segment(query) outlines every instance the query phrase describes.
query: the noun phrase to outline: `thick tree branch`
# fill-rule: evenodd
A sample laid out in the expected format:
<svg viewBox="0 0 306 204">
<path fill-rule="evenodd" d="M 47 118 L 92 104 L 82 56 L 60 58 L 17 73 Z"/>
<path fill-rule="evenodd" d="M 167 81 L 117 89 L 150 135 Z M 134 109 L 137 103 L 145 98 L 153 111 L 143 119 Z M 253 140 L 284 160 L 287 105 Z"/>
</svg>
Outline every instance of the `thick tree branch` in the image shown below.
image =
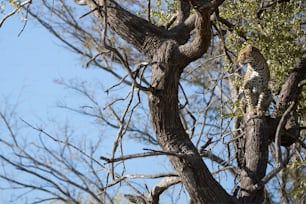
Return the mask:
<svg viewBox="0 0 306 204">
<path fill-rule="evenodd" d="M 178 23 L 182 23 L 189 17 L 190 13 L 190 6 L 189 2 L 184 0 L 180 0 L 179 3 L 179 10 L 177 18 Z"/>
<path fill-rule="evenodd" d="M 185 56 L 188 63 L 187 64 L 197 59 L 204 54 L 207 50 L 210 44 L 211 36 L 211 25 L 210 21 L 211 9 L 211 4 L 209 3 L 203 4 L 202 2 L 200 5 L 198 1 L 191 1 L 191 2 L 193 6 L 196 10 L 196 17 L 195 24 L 194 35 L 193 39 L 189 42 L 179 47 L 179 51 Z"/>
<path fill-rule="evenodd" d="M 280 93 L 277 100 L 276 106 L 272 114 L 272 118 L 268 118 L 268 122 L 270 127 L 269 130 L 269 135 L 270 141 L 274 141 L 276 135 L 280 140 L 280 145 L 288 147 L 293 143 L 300 140 L 298 139 L 300 132 L 300 127 L 298 127 L 298 123 L 296 115 L 296 108 L 298 103 L 298 99 L 301 93 L 303 87 L 301 84 L 306 78 L 306 51 L 302 57 L 300 62 L 296 65 L 284 84 L 283 85 Z M 294 102 L 295 106 L 291 108 L 289 113 L 286 113 L 287 116 L 283 122 L 282 117 L 288 108 Z M 282 128 L 278 128 L 281 120 L 282 126 Z"/>
<path fill-rule="evenodd" d="M 152 57 L 152 55 L 155 51 L 160 45 L 162 39 L 166 37 L 166 30 L 160 27 L 155 26 L 151 24 L 146 20 L 139 17 L 129 12 L 112 0 L 88 0 L 87 3 L 91 10 L 93 10 L 96 17 L 103 23 L 104 21 L 103 19 L 105 14 L 104 9 L 106 6 L 108 18 L 107 22 L 112 31 L 113 31 L 144 54 L 148 57 Z"/>
<path fill-rule="evenodd" d="M 276 117 L 283 113 L 286 109 L 288 105 L 291 101 L 293 101 L 297 102 L 298 97 L 301 91 L 301 86 L 299 86 L 300 82 L 306 79 L 306 52 L 304 52 L 300 62 L 295 66 L 292 72 L 287 79 L 282 88 L 277 101 L 275 110 L 273 112 L 272 116 Z"/>
</svg>

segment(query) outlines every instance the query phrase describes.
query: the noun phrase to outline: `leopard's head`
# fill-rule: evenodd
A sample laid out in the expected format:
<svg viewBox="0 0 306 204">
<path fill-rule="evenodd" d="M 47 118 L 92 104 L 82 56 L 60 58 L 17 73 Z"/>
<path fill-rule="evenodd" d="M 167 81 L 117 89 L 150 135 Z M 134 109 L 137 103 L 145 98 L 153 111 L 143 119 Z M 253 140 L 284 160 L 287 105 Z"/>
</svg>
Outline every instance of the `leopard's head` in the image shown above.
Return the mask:
<svg viewBox="0 0 306 204">
<path fill-rule="evenodd" d="M 241 49 L 238 55 L 237 62 L 238 64 L 242 66 L 249 63 L 251 64 L 257 61 L 258 62 L 262 61 L 260 60 L 265 60 L 263 56 L 257 48 L 253 46 L 249 45 L 248 45 Z"/>
</svg>

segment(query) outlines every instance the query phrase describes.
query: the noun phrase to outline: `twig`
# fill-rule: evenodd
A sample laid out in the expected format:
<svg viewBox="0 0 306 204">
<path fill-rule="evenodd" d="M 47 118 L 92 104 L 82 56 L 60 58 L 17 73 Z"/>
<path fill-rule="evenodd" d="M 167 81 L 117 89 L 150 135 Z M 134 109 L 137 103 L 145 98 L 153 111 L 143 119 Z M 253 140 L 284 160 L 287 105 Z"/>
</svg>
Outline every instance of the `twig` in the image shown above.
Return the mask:
<svg viewBox="0 0 306 204">
<path fill-rule="evenodd" d="M 151 22 L 151 0 L 147 0 L 147 18 L 148 22 L 152 23 Z"/>
<path fill-rule="evenodd" d="M 275 137 L 275 143 L 276 149 L 275 147 L 276 153 L 276 163 L 280 165 L 282 163 L 281 148 L 281 136 L 280 132 L 283 127 L 288 114 L 289 114 L 292 109 L 295 105 L 295 103 L 293 100 L 292 102 L 285 112 L 284 113 L 281 118 L 276 130 Z"/>
<path fill-rule="evenodd" d="M 91 62 L 96 61 L 96 58 L 100 56 L 101 55 L 108 53 L 108 51 L 103 51 L 97 54 L 91 58 L 90 59 L 86 64 L 86 66 L 85 64 L 86 68 L 88 68 Z"/>
<path fill-rule="evenodd" d="M 92 160 L 99 165 L 99 166 L 104 168 L 104 167 L 99 161 L 95 159 L 91 156 L 89 155 L 81 149 L 78 147 L 70 143 L 68 143 L 65 141 L 60 140 L 54 137 L 44 130 L 40 128 L 34 127 L 33 125 L 21 118 L 19 119 L 22 121 L 27 125 L 33 129 L 37 131 L 42 133 L 51 139 L 56 142 L 61 143 L 65 145 L 67 145 L 71 147 L 79 152 L 83 155 L 87 157 L 87 158 Z"/>
<path fill-rule="evenodd" d="M 123 181 L 123 180 L 130 179 L 145 178 L 150 179 L 154 179 L 168 177 L 177 177 L 177 174 L 168 173 L 166 174 L 157 174 L 153 175 L 137 174 L 126 174 L 122 176 L 115 175 L 118 177 L 116 179 L 111 182 L 111 183 L 104 187 L 102 191 L 106 190 L 106 189 L 115 185 Z"/>
<path fill-rule="evenodd" d="M 108 94 L 110 90 L 120 85 L 120 83 L 121 85 L 123 81 L 124 83 L 124 81 L 128 76 L 129 75 L 124 75 L 126 76 L 123 76 L 119 82 L 111 86 L 104 91 L 104 92 Z"/>
<path fill-rule="evenodd" d="M 276 167 L 264 177 L 260 180 L 257 184 L 253 185 L 253 190 L 259 190 L 261 188 L 267 183 L 276 175 L 283 169 L 285 168 L 288 163 L 290 158 L 293 155 L 288 156 L 288 154 L 286 160 L 281 163 L 282 164 L 277 164 L 277 167 Z"/>
<path fill-rule="evenodd" d="M 11 136 L 14 142 L 14 145 L 18 146 L 18 143 L 16 139 L 16 135 L 13 130 L 12 127 L 11 127 L 9 122 L 5 116 L 0 112 L 0 119 L 2 119 L 5 124 L 6 128 L 8 129 L 9 133 Z M 0 140 L 1 142 L 1 138 Z"/>
<path fill-rule="evenodd" d="M 107 163 L 111 163 L 120 161 L 132 159 L 139 158 L 148 157 L 153 156 L 166 155 L 165 153 L 161 152 L 154 152 L 150 151 L 152 152 L 137 153 L 135 154 L 125 155 L 120 157 L 114 158 L 109 158 L 102 156 L 100 156 L 100 160 L 101 159 L 107 162 Z"/>
<path fill-rule="evenodd" d="M 10 17 L 17 13 L 20 9 L 24 7 L 25 5 L 33 3 L 32 2 L 32 0 L 27 0 L 23 2 L 16 6 L 16 7 L 13 11 L 9 13 L 0 20 L 0 28 L 1 28 L 4 22 Z"/>
<path fill-rule="evenodd" d="M 180 153 L 172 152 L 167 152 L 159 150 L 155 150 L 151 149 L 143 148 L 143 150 L 151 151 L 155 153 L 160 153 L 161 155 L 163 154 L 169 156 L 173 156 L 181 158 L 186 158 L 188 155 Z"/>
<path fill-rule="evenodd" d="M 31 4 L 28 4 L 26 8 L 26 11 L 25 22 L 22 28 L 18 34 L 18 37 L 21 35 L 25 28 L 27 24 L 28 20 L 29 8 Z"/>
</svg>

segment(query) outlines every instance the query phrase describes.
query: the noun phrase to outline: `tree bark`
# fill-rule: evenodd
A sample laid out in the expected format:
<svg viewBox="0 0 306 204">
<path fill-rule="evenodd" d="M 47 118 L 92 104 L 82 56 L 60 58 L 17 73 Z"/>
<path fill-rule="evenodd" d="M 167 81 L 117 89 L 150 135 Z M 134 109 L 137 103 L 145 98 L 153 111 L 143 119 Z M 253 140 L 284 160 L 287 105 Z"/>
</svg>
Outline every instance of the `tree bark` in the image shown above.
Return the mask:
<svg viewBox="0 0 306 204">
<path fill-rule="evenodd" d="M 203 161 L 196 148 L 190 140 L 183 127 L 179 117 L 178 100 L 178 85 L 182 68 L 175 62 L 179 62 L 178 56 L 173 56 L 173 51 L 177 50 L 177 46 L 173 41 L 163 43 L 159 52 L 154 58 L 158 65 L 154 66 L 152 72 L 152 85 L 155 91 L 149 95 L 149 103 L 151 119 L 160 145 L 164 151 L 177 155 L 170 156 L 170 160 L 177 173 L 181 178 L 182 182 L 188 191 L 193 203 L 232 203 L 231 198 L 224 190 L 219 183 L 215 181 Z"/>
<path fill-rule="evenodd" d="M 213 178 L 198 152 L 198 151 L 189 138 L 184 129 L 179 116 L 178 102 L 178 91 L 180 76 L 183 70 L 187 64 L 201 56 L 207 49 L 210 43 L 210 22 L 209 18 L 210 14 L 207 10 L 206 13 L 197 13 L 195 26 L 196 30 L 196 36 L 190 44 L 180 45 L 175 41 L 171 39 L 164 42 L 153 57 L 154 66 L 152 68 L 151 84 L 154 90 L 149 96 L 149 103 L 151 120 L 157 136 L 157 139 L 163 151 L 171 153 L 170 161 L 180 177 L 182 182 L 188 191 L 191 198 L 191 203 L 233 203 L 231 196 L 229 196 L 217 181 Z"/>
<path fill-rule="evenodd" d="M 198 151 L 189 138 L 183 127 L 179 115 L 178 102 L 178 91 L 180 76 L 186 66 L 191 62 L 202 56 L 207 50 L 210 44 L 211 36 L 211 32 L 210 17 L 212 8 L 212 4 L 205 1 L 190 1 L 191 5 L 196 9 L 196 13 L 188 17 L 184 16 L 185 21 L 168 31 L 162 28 L 154 26 L 147 21 L 132 14 L 121 7 L 114 1 L 108 0 L 106 1 L 102 0 L 92 1 L 88 0 L 88 4 L 98 18 L 103 23 L 106 15 L 108 26 L 115 32 L 128 42 L 135 46 L 139 51 L 151 60 L 152 68 L 149 98 L 149 104 L 151 120 L 156 133 L 157 140 L 162 149 L 169 154 L 170 161 L 190 195 L 191 203 L 197 203 L 201 204 L 210 203 L 233 203 L 233 200 L 213 177 L 204 163 Z M 189 4 L 182 4 L 189 7 Z M 193 35 L 190 34 L 193 29 Z M 181 10 L 186 9 L 182 7 Z"/>
<path fill-rule="evenodd" d="M 279 116 L 278 115 L 283 113 L 289 105 L 289 103 L 294 101 L 297 102 L 299 96 L 301 91 L 302 86 L 300 85 L 299 85 L 301 81 L 306 79 L 306 51 L 305 51 L 300 61 L 294 68 L 292 72 L 289 76 L 286 81 L 283 85 L 277 101 L 276 107 L 272 115 L 275 117 Z"/>
<path fill-rule="evenodd" d="M 244 156 L 245 162 L 242 168 L 240 177 L 241 187 L 241 194 L 240 196 L 244 204 L 245 203 L 263 203 L 264 199 L 264 188 L 253 190 L 256 184 L 260 183 L 261 179 L 265 176 L 268 159 L 268 146 L 269 142 L 268 133 L 266 125 L 267 123 L 265 117 L 248 119 L 250 118 L 247 114 L 244 119 L 245 121 L 245 154 Z"/>
<path fill-rule="evenodd" d="M 298 123 L 298 119 L 296 111 L 297 106 L 298 102 L 302 89 L 306 82 L 304 81 L 304 84 L 301 84 L 306 78 L 306 53 L 305 51 L 300 61 L 294 68 L 283 85 L 281 91 L 277 100 L 276 106 L 272 114 L 272 117 L 266 118 L 268 119 L 269 133 L 269 137 L 271 142 L 275 140 L 276 130 L 280 122 L 281 117 L 286 110 L 290 105 L 290 104 L 295 103 L 294 107 L 291 110 L 288 115 L 285 119 L 284 123 L 280 131 L 281 145 L 287 147 L 296 142 L 300 135 L 300 128 Z"/>
<path fill-rule="evenodd" d="M 281 141 L 278 145 L 289 147 L 293 143 L 294 143 L 299 136 L 299 130 L 298 119 L 296 113 L 297 102 L 302 88 L 301 81 L 305 80 L 306 76 L 306 52 L 302 58 L 299 64 L 297 64 L 287 79 L 283 86 L 277 101 L 276 107 L 271 117 L 254 117 L 246 115 L 243 120 L 244 127 L 243 128 L 245 135 L 239 142 L 238 163 L 241 170 L 240 180 L 241 186 L 240 185 L 241 192 L 239 196 L 242 203 L 261 203 L 265 202 L 265 197 L 264 188 L 257 188 L 256 186 L 261 184 L 261 178 L 265 177 L 268 159 L 268 147 L 269 143 L 275 140 L 276 135 L 276 130 L 280 124 L 280 119 L 291 103 L 295 103 L 293 107 L 285 118 L 281 127 L 279 135 Z"/>
</svg>

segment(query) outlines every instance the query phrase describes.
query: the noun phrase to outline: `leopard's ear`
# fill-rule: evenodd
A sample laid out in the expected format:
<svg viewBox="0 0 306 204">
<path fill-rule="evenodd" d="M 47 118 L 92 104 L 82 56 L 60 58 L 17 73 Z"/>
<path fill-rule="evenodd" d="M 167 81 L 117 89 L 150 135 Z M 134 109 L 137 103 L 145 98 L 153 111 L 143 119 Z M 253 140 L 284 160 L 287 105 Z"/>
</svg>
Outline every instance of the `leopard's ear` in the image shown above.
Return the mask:
<svg viewBox="0 0 306 204">
<path fill-rule="evenodd" d="M 252 50 L 254 47 L 252 45 L 248 44 L 245 46 L 246 51 L 247 50 Z"/>
</svg>

